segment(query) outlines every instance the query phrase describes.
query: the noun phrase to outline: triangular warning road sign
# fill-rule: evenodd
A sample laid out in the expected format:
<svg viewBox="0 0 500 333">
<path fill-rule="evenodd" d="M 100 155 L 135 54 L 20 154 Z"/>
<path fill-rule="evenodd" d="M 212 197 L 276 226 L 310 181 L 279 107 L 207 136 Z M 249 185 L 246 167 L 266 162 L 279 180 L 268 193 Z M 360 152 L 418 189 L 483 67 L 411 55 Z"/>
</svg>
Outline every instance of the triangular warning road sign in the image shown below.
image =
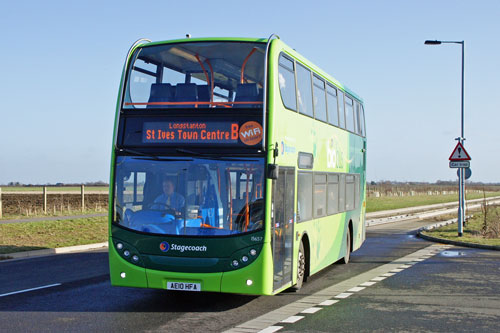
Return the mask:
<svg viewBox="0 0 500 333">
<path fill-rule="evenodd" d="M 463 146 L 459 141 L 449 158 L 450 161 L 466 161 L 471 160 L 470 156 L 469 155 Z"/>
</svg>

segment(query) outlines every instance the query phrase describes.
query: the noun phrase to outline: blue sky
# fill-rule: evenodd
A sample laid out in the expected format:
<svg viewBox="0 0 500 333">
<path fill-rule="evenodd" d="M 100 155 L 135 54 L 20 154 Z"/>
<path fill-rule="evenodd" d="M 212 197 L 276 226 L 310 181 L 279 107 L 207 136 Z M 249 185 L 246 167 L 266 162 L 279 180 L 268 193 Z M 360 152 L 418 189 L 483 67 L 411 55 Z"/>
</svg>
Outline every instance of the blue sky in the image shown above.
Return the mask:
<svg viewBox="0 0 500 333">
<path fill-rule="evenodd" d="M 16 181 L 30 183 L 108 181 L 112 130 L 119 82 L 126 51 L 135 40 L 144 36 L 155 41 L 178 38 L 190 33 L 193 37 L 226 36 L 266 37 L 275 32 L 288 44 L 364 98 L 367 121 L 368 143 L 368 180 L 429 181 L 456 179 L 456 171 L 448 168 L 448 159 L 460 131 L 461 45 L 424 46 L 425 39 L 465 40 L 465 146 L 471 157 L 472 181 L 500 182 L 497 170 L 500 160 L 497 145 L 500 140 L 500 103 L 497 96 L 500 85 L 500 45 L 497 40 L 500 29 L 500 1 L 494 1 L 255 1 L 26 1 L 0 1 L 0 34 L 3 45 L 0 54 L 0 184 Z"/>
</svg>

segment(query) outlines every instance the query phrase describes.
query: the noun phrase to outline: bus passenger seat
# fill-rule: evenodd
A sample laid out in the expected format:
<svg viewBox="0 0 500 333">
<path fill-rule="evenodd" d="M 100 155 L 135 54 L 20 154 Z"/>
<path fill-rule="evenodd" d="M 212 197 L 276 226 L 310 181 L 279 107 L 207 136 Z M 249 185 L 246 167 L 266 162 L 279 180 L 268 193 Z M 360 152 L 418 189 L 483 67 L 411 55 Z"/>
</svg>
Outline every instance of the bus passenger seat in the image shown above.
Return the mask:
<svg viewBox="0 0 500 333">
<path fill-rule="evenodd" d="M 198 96 L 197 85 L 193 83 L 187 83 L 183 84 L 179 83 L 178 85 L 177 83 L 176 91 L 174 99 L 175 102 L 195 102 L 198 100 Z M 177 105 L 175 106 L 181 108 L 194 107 L 194 103 L 192 104 L 181 105 Z"/>
<path fill-rule="evenodd" d="M 258 87 L 256 83 L 252 83 L 248 84 L 238 84 L 236 92 L 235 102 L 241 102 L 258 101 L 259 94 L 258 89 Z M 254 105 L 250 104 L 235 104 L 234 107 L 240 107 L 238 108 L 247 107 L 254 107 Z"/>
<path fill-rule="evenodd" d="M 210 102 L 210 90 L 208 85 L 198 85 L 198 101 L 201 102 Z M 207 108 L 210 106 L 207 104 L 202 104 L 197 107 L 203 108 Z"/>
<path fill-rule="evenodd" d="M 147 103 L 158 102 L 171 102 L 174 96 L 173 92 L 173 88 L 171 84 L 165 83 L 167 84 L 159 83 L 155 83 L 151 85 L 151 90 L 149 99 Z M 147 105 L 147 108 L 160 108 L 169 107 L 168 105 Z"/>
</svg>

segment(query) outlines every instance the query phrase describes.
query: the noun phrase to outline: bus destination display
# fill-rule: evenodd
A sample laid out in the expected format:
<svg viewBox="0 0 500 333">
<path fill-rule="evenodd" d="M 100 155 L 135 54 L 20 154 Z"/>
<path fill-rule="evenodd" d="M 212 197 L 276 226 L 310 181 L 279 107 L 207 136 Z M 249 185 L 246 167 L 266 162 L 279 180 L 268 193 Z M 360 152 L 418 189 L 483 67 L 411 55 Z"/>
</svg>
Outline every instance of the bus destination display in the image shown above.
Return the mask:
<svg viewBox="0 0 500 333">
<path fill-rule="evenodd" d="M 263 134 L 262 126 L 258 122 L 252 121 L 248 121 L 241 125 L 237 122 L 232 122 L 188 121 L 179 121 L 177 122 L 145 122 L 143 126 L 143 133 L 142 142 L 145 144 L 156 144 L 160 143 L 167 144 L 237 144 L 242 143 L 249 146 L 255 145 L 261 142 Z"/>
</svg>

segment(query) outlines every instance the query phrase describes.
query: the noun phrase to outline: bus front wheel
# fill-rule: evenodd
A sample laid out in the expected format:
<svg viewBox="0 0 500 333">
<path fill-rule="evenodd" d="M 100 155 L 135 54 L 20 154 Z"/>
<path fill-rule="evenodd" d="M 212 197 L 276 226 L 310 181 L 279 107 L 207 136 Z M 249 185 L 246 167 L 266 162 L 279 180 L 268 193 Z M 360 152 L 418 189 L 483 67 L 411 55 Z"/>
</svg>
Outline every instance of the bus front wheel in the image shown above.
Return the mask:
<svg viewBox="0 0 500 333">
<path fill-rule="evenodd" d="M 297 265 L 297 282 L 295 286 L 294 287 L 295 290 L 299 290 L 301 288 L 304 281 L 305 274 L 306 268 L 306 261 L 304 247 L 303 242 L 301 242 L 300 245 L 298 254 Z"/>
</svg>

